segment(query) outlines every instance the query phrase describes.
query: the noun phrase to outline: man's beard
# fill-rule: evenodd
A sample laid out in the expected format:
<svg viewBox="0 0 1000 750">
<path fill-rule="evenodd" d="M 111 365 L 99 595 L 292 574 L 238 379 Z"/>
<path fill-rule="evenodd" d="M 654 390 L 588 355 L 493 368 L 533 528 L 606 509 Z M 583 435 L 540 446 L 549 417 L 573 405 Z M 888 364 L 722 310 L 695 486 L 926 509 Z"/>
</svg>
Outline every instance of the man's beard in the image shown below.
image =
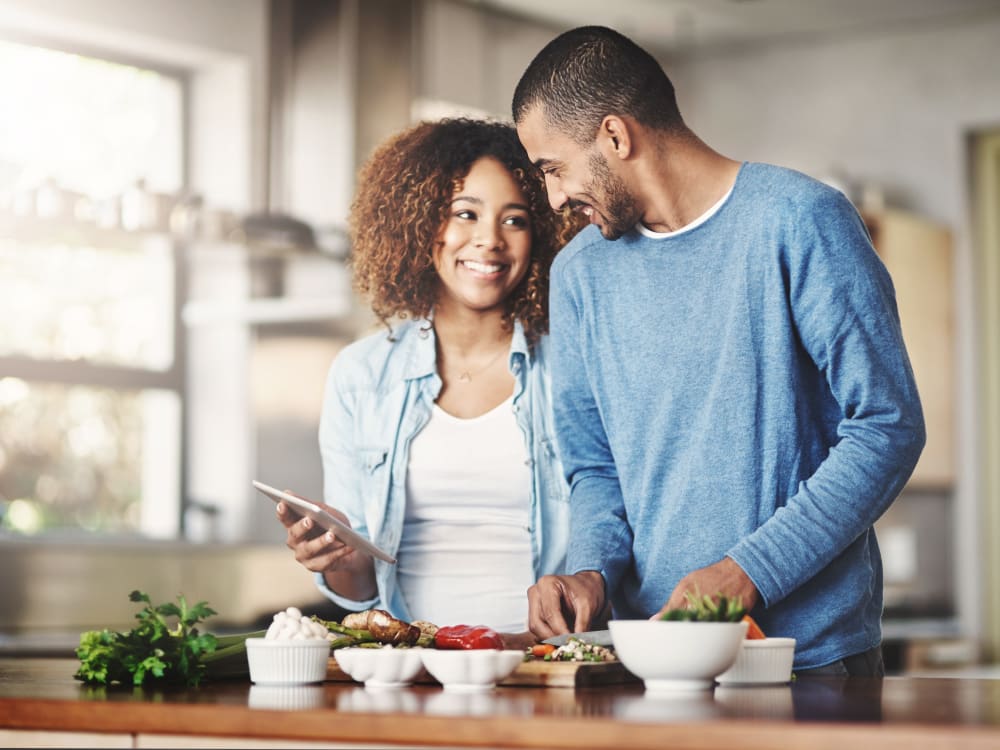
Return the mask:
<svg viewBox="0 0 1000 750">
<path fill-rule="evenodd" d="M 604 212 L 599 212 L 605 223 L 599 227 L 603 237 L 609 240 L 617 240 L 640 222 L 641 214 L 634 196 L 630 193 L 622 180 L 612 173 L 604 156 L 595 150 L 590 156 L 588 162 L 591 173 L 591 184 L 587 186 L 587 192 L 600 199 L 605 208 Z"/>
</svg>

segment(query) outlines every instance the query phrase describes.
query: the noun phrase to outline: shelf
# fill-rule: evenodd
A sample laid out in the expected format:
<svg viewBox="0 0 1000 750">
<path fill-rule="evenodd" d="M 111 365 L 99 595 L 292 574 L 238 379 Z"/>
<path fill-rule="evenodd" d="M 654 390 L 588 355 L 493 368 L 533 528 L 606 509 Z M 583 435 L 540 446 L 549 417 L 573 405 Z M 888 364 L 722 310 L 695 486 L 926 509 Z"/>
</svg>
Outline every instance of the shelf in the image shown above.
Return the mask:
<svg viewBox="0 0 1000 750">
<path fill-rule="evenodd" d="M 251 324 L 261 324 L 335 320 L 352 313 L 348 299 L 326 298 L 262 298 L 230 303 L 194 300 L 187 303 L 182 312 L 182 320 L 187 326 L 192 327 L 237 322 Z"/>
</svg>

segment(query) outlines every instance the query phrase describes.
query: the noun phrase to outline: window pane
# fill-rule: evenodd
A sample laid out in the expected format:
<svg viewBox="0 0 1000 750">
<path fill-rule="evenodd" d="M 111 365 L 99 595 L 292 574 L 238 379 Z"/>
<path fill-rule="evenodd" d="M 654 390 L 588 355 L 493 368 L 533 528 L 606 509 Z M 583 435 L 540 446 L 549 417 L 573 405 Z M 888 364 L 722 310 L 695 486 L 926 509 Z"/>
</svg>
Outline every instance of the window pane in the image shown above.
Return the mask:
<svg viewBox="0 0 1000 750">
<path fill-rule="evenodd" d="M 39 359 L 73 360 L 167 371 L 173 363 L 173 312 L 174 272 L 170 242 L 150 239 L 133 248 L 117 249 L 109 243 L 104 247 L 21 241 L 0 231 L 0 356 L 21 356 Z"/>
<path fill-rule="evenodd" d="M 138 180 L 144 180 L 150 189 L 173 194 L 182 187 L 182 85 L 178 79 L 148 70 L 43 48 L 0 41 L 0 91 L 5 115 L 0 118 L 0 191 L 33 189 L 50 179 L 62 188 L 98 198 L 119 194 Z"/>
<path fill-rule="evenodd" d="M 170 392 L 127 392 L 79 386 L 39 385 L 8 377 L 0 379 L 0 518 L 5 529 L 26 535 L 67 528 L 109 533 L 151 533 L 159 537 L 176 533 L 179 502 L 177 498 L 179 407 L 177 395 Z"/>
</svg>

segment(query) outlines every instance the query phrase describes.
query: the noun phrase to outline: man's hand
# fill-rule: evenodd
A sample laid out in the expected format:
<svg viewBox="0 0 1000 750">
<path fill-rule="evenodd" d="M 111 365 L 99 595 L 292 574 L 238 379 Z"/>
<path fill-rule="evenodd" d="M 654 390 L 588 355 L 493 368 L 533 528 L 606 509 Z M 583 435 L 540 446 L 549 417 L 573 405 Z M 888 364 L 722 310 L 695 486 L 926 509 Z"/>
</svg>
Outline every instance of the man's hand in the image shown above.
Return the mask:
<svg viewBox="0 0 1000 750">
<path fill-rule="evenodd" d="M 721 594 L 729 598 L 740 597 L 744 607 L 748 613 L 756 604 L 759 598 L 759 592 L 744 571 L 731 559 L 727 557 L 718 562 L 690 573 L 678 583 L 667 602 L 651 619 L 658 619 L 666 612 L 672 609 L 683 609 L 689 604 L 685 593 L 690 592 L 694 595 L 708 595 L 714 597 Z"/>
<path fill-rule="evenodd" d="M 605 586 L 603 577 L 598 571 L 582 571 L 573 575 L 546 575 L 528 589 L 529 613 L 529 629 L 540 640 L 557 635 L 588 630 L 592 620 L 602 612 L 605 602 Z M 574 620 L 572 632 L 567 622 L 567 618 Z"/>
</svg>

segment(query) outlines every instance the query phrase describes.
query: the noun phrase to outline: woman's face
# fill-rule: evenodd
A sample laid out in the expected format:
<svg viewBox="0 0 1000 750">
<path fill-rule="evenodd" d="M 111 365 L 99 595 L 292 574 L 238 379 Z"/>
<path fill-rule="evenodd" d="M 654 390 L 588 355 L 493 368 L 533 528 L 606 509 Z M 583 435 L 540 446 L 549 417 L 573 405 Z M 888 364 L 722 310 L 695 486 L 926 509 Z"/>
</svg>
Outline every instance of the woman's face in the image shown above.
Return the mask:
<svg viewBox="0 0 1000 750">
<path fill-rule="evenodd" d="M 518 285 L 528 271 L 531 258 L 532 231 L 528 202 L 515 179 L 501 163 L 492 157 L 483 157 L 473 164 L 461 187 L 453 196 L 446 221 L 439 234 L 433 250 L 433 262 L 441 282 L 438 303 L 439 309 L 454 306 L 483 312 L 502 308 L 504 300 Z"/>
</svg>

